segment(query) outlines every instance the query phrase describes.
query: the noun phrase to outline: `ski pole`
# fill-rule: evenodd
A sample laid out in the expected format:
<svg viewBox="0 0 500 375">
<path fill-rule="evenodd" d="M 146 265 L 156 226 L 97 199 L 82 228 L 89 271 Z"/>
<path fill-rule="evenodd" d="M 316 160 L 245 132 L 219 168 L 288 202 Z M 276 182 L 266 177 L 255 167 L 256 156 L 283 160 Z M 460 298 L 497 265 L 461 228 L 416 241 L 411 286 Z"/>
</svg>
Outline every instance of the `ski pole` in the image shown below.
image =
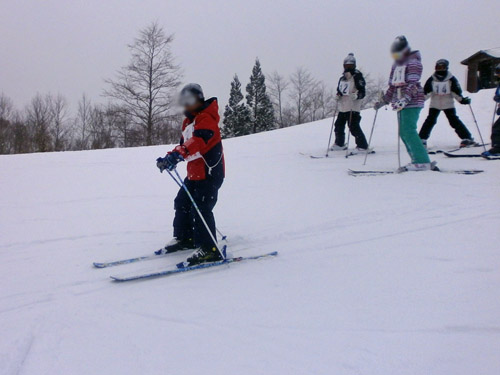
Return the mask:
<svg viewBox="0 0 500 375">
<path fill-rule="evenodd" d="M 495 105 L 493 113 L 492 124 L 491 126 L 493 127 L 495 122 L 496 114 L 498 109 L 499 103 L 496 103 L 495 101 Z"/>
<path fill-rule="evenodd" d="M 401 110 L 398 110 L 397 112 L 398 128 L 398 161 L 399 169 L 401 169 Z M 398 88 L 397 91 L 397 97 L 399 101 L 402 97 L 402 95 L 401 88 Z"/>
<path fill-rule="evenodd" d="M 331 140 L 333 133 L 334 125 L 337 114 L 338 104 L 338 100 L 337 102 L 332 120 L 331 130 L 330 132 L 327 149 L 325 157 L 329 158 L 329 154 L 330 148 Z"/>
<path fill-rule="evenodd" d="M 398 160 L 399 170 L 401 167 L 401 111 L 398 111 L 397 113 L 398 125 Z"/>
<path fill-rule="evenodd" d="M 368 146 L 365 156 L 364 160 L 363 165 L 366 165 L 367 160 L 369 152 L 373 134 L 374 133 L 374 129 L 376 122 L 377 117 L 379 109 L 376 109 L 376 110 L 372 126 L 369 139 Z"/>
<path fill-rule="evenodd" d="M 351 110 L 350 112 L 348 124 L 347 129 L 348 127 L 347 146 L 346 151 L 345 158 L 348 158 L 349 156 L 349 147 L 350 139 L 351 129 L 352 115 L 353 111 Z"/>
<path fill-rule="evenodd" d="M 332 121 L 331 130 L 330 132 L 328 144 L 327 149 L 325 156 L 326 157 L 328 158 L 329 156 L 330 147 L 332 135 L 333 134 L 333 130 L 336 116 L 336 112 L 335 111 Z"/>
<path fill-rule="evenodd" d="M 482 134 L 481 132 L 477 121 L 473 110 L 471 104 L 467 105 L 469 106 L 472 116 L 478 131 L 481 141 L 483 147 L 485 152 L 487 152 L 486 146 L 483 139 Z"/>
<path fill-rule="evenodd" d="M 222 233 L 217 227 L 216 229 L 218 234 L 221 236 L 221 240 L 223 241 L 227 239 L 227 236 Z M 180 188 L 183 188 L 182 184 L 170 173 L 169 174 L 176 183 Z"/>
<path fill-rule="evenodd" d="M 218 243 L 212 232 L 209 227 L 203 215 L 199 209 L 197 204 L 191 194 L 178 172 L 176 168 L 174 168 L 174 171 L 177 176 L 178 180 L 176 180 L 178 183 L 182 185 L 182 187 L 185 191 L 192 203 L 210 236 L 213 242 L 223 259 L 227 258 L 226 257 L 224 251 L 220 248 Z M 167 170 L 170 175 L 175 179 L 176 178 L 172 175 L 171 171 Z"/>
</svg>

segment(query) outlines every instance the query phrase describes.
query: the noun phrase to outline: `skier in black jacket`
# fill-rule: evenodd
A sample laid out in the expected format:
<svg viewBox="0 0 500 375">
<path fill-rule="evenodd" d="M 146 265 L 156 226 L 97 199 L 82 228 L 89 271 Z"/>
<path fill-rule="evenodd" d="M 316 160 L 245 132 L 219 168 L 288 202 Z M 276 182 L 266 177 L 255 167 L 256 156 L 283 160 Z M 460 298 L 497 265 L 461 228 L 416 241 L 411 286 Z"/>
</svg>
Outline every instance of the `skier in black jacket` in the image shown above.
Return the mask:
<svg viewBox="0 0 500 375">
<path fill-rule="evenodd" d="M 430 136 L 431 132 L 437 121 L 440 112 L 443 111 L 448 119 L 449 123 L 456 133 L 462 139 L 460 147 L 465 147 L 476 146 L 477 144 L 473 139 L 471 133 L 457 115 L 454 102 L 456 99 L 460 104 L 467 105 L 472 101 L 467 97 L 463 97 L 460 85 L 456 77 L 449 72 L 449 60 L 441 59 L 436 62 L 435 72 L 427 81 L 424 87 L 424 92 L 427 98 L 431 98 L 429 113 L 420 131 L 419 135 L 425 145 L 427 145 L 427 140 Z"/>
<path fill-rule="evenodd" d="M 492 145 L 491 149 L 483 154 L 485 156 L 500 156 L 500 117 L 494 122 L 492 129 L 491 139 Z M 495 69 L 495 76 L 498 81 L 498 85 L 495 92 L 494 101 L 496 102 L 496 106 L 495 111 L 496 111 L 496 115 L 500 116 L 500 68 L 500 64 L 498 64 Z"/>
<path fill-rule="evenodd" d="M 338 117 L 335 123 L 335 142 L 331 149 L 333 151 L 346 149 L 345 142 L 345 126 L 347 122 L 351 134 L 355 137 L 357 147 L 355 151 L 366 151 L 368 147 L 366 138 L 360 126 L 361 117 L 360 113 L 362 104 L 362 100 L 366 94 L 366 82 L 361 72 L 356 69 L 356 59 L 351 52 L 344 60 L 344 72 L 340 78 L 337 86 L 338 110 Z"/>
</svg>

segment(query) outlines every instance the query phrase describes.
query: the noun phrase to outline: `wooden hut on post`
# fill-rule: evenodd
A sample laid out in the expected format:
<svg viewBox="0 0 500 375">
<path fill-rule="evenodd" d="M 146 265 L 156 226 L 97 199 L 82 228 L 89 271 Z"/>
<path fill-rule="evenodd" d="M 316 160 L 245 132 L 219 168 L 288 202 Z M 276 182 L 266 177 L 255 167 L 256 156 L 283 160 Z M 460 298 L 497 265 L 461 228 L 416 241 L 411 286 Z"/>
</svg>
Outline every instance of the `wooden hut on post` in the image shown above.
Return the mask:
<svg viewBox="0 0 500 375">
<path fill-rule="evenodd" d="M 500 63 L 500 47 L 486 50 L 481 50 L 461 62 L 461 64 L 468 66 L 467 77 L 467 92 L 475 93 L 482 89 L 488 89 L 496 87 L 494 72 L 496 65 Z"/>
</svg>

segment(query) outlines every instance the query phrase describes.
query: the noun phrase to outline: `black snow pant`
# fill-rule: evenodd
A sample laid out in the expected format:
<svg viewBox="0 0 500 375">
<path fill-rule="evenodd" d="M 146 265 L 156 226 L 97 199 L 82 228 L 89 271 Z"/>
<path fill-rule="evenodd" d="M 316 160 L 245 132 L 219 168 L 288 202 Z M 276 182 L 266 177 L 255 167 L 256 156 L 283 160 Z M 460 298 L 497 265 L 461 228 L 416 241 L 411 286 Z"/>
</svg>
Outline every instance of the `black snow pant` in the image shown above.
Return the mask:
<svg viewBox="0 0 500 375">
<path fill-rule="evenodd" d="M 184 189 L 181 187 L 174 202 L 175 216 L 173 224 L 174 230 L 174 237 L 181 239 L 193 239 L 196 247 L 209 247 L 214 246 L 213 240 L 202 221 Z M 186 179 L 184 181 L 187 187 L 209 227 L 215 239 L 216 237 L 216 225 L 214 216 L 212 212 L 217 202 L 218 196 L 218 191 L 224 180 L 209 178 L 208 179 L 197 181 L 193 181 Z"/>
<path fill-rule="evenodd" d="M 500 150 L 500 116 L 493 125 L 492 129 L 491 140 L 492 148 Z"/>
<path fill-rule="evenodd" d="M 470 132 L 464 124 L 459 118 L 456 113 L 456 108 L 451 108 L 443 110 L 448 120 L 451 127 L 453 128 L 460 139 L 472 139 L 472 136 Z M 428 116 L 425 121 L 419 133 L 420 139 L 426 140 L 429 138 L 433 128 L 437 122 L 438 117 L 441 111 L 441 110 L 434 108 L 430 108 Z"/>
<path fill-rule="evenodd" d="M 344 146 L 345 142 L 345 126 L 347 122 L 349 129 L 351 133 L 355 138 L 357 147 L 365 149 L 369 147 L 365 136 L 360 126 L 361 116 L 359 112 L 340 112 L 335 123 L 335 144 L 340 147 Z"/>
</svg>

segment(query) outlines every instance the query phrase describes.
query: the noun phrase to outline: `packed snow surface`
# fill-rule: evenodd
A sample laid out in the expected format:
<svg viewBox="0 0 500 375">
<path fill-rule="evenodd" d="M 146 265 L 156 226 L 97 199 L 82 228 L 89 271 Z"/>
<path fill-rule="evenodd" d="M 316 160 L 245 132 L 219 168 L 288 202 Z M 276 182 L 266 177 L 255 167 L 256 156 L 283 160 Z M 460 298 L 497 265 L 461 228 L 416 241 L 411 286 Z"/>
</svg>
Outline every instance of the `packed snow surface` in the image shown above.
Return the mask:
<svg viewBox="0 0 500 375">
<path fill-rule="evenodd" d="M 500 249 L 499 244 L 500 162 L 480 159 L 450 159 L 440 155 L 432 156 L 442 169 L 485 169 L 483 174 L 471 176 L 422 172 L 372 177 L 348 177 L 347 169 L 392 169 L 397 167 L 396 115 L 392 111 L 380 110 L 373 141 L 377 153 L 369 156 L 367 166 L 362 167 L 362 155 L 346 159 L 340 151 L 325 159 L 312 159 L 300 153 L 324 155 L 332 119 L 276 131 L 225 141 L 227 175 L 216 210 L 219 228 L 227 235 L 230 251 L 235 255 L 253 255 L 278 250 L 278 257 L 140 282 L 114 284 L 108 276 L 169 268 L 189 255 L 184 253 L 161 259 L 101 270 L 92 268 L 92 262 L 148 255 L 170 239 L 176 186 L 166 173 L 160 174 L 154 160 L 169 150 L 170 146 L 8 156 L 0 156 L 0 373 L 8 375 L 99 374 L 236 374 L 241 375 L 272 374 L 399 375 L 412 374 L 495 375 L 500 373 Z M 491 90 L 473 97 L 473 105 L 484 136 L 489 138 L 493 106 Z M 428 145 L 451 150 L 460 142 L 442 115 Z M 459 114 L 479 140 L 468 106 L 458 106 Z M 362 126 L 368 136 L 375 111 L 363 111 Z"/>
</svg>

